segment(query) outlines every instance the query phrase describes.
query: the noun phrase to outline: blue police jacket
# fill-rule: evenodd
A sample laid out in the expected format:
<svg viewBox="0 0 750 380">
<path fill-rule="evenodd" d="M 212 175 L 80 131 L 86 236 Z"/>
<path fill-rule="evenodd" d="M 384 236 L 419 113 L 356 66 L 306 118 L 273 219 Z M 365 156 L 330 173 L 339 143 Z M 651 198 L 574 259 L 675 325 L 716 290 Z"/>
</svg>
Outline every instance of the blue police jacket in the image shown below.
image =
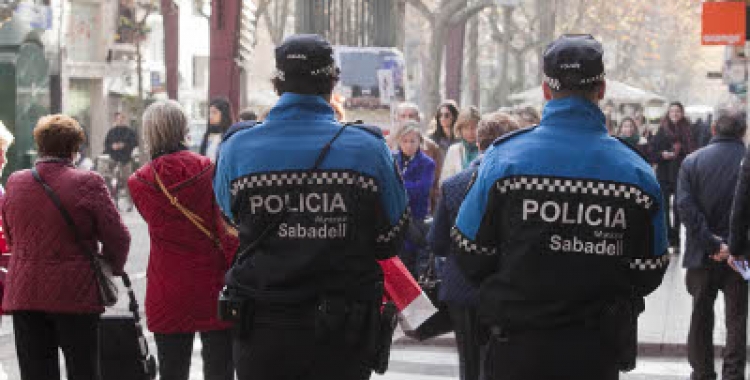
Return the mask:
<svg viewBox="0 0 750 380">
<path fill-rule="evenodd" d="M 227 284 L 251 291 L 285 293 L 301 292 L 313 296 L 328 293 L 371 299 L 381 297 L 382 272 L 376 260 L 388 258 L 396 254 L 401 246 L 408 215 L 406 194 L 391 155 L 381 135 L 363 126 L 348 126 L 334 142 L 318 170 L 310 172 L 323 148 L 343 126 L 334 119 L 334 111 L 322 97 L 284 93 L 263 122 L 254 128 L 236 131 L 222 144 L 215 174 L 214 187 L 218 203 L 225 215 L 238 225 L 240 236 L 240 257 L 227 275 Z M 248 247 L 255 243 L 255 247 L 248 252 Z"/>
<path fill-rule="evenodd" d="M 550 101 L 545 108 L 541 125 L 499 139 L 485 154 L 477 176 L 462 204 L 452 235 L 458 251 L 457 261 L 469 278 L 480 285 L 479 313 L 485 323 L 498 324 L 510 329 L 545 328 L 585 322 L 598 317 L 606 305 L 619 297 L 646 296 L 660 284 L 669 261 L 661 191 L 652 169 L 641 156 L 624 143 L 608 135 L 603 114 L 596 104 L 579 97 L 570 97 Z"/>
</svg>

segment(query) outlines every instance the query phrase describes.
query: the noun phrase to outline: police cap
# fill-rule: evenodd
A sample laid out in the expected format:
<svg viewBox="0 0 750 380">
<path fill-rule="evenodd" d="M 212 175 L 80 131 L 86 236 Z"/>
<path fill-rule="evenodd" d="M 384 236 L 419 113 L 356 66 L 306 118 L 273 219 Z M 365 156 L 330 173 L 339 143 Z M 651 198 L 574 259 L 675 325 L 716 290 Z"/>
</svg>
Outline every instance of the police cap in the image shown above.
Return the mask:
<svg viewBox="0 0 750 380">
<path fill-rule="evenodd" d="M 284 80 L 290 77 L 304 77 L 327 76 L 332 77 L 338 74 L 338 69 L 335 64 L 333 54 L 333 49 L 329 42 L 318 35 L 312 34 L 297 34 L 287 38 L 275 49 L 276 65 L 276 70 L 275 77 L 280 80 Z"/>
<path fill-rule="evenodd" d="M 605 76 L 602 45 L 589 34 L 566 34 L 549 44 L 544 52 L 543 61 L 545 80 L 553 90 L 565 90 L 588 89 L 595 83 L 602 82 Z"/>
</svg>

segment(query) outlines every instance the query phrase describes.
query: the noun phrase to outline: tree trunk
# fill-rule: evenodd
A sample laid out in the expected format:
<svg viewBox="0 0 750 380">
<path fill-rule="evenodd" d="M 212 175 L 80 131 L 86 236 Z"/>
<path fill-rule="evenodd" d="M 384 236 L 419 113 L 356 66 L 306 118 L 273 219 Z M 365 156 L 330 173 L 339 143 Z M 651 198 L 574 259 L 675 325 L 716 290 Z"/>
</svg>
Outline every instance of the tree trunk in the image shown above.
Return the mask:
<svg viewBox="0 0 750 380">
<path fill-rule="evenodd" d="M 423 113 L 431 114 L 436 109 L 440 102 L 440 75 L 442 64 L 443 50 L 445 37 L 447 30 L 447 22 L 440 20 L 435 20 L 430 41 L 428 59 L 426 63 L 423 78 L 423 93 L 421 99 L 422 103 L 420 107 Z"/>
<path fill-rule="evenodd" d="M 543 79 L 543 54 L 547 44 L 551 42 L 555 39 L 556 18 L 556 8 L 557 0 L 537 0 L 536 3 L 539 20 L 540 23 L 538 41 L 542 42 L 536 51 L 538 62 L 537 82 L 541 83 Z"/>
<path fill-rule="evenodd" d="M 481 89 L 479 81 L 479 26 L 480 22 L 479 17 L 475 17 L 469 20 L 469 28 L 467 37 L 466 70 L 466 77 L 468 84 L 467 93 L 468 91 L 466 102 L 469 105 L 475 105 L 481 108 L 480 99 L 481 93 Z"/>
<path fill-rule="evenodd" d="M 504 106 L 508 104 L 509 86 L 509 64 L 512 34 L 511 36 L 510 31 L 512 20 L 512 16 L 515 8 L 511 6 L 502 6 L 503 20 L 503 34 L 499 62 L 500 73 L 497 90 L 495 92 L 496 96 L 495 100 L 494 109 Z"/>
<path fill-rule="evenodd" d="M 456 101 L 460 104 L 461 100 L 462 76 L 464 57 L 464 47 L 466 22 L 458 22 L 460 23 L 450 24 L 447 31 L 447 36 L 445 50 L 445 95 L 446 99 L 452 99 Z M 465 8 L 468 0 L 460 0 Z"/>
</svg>

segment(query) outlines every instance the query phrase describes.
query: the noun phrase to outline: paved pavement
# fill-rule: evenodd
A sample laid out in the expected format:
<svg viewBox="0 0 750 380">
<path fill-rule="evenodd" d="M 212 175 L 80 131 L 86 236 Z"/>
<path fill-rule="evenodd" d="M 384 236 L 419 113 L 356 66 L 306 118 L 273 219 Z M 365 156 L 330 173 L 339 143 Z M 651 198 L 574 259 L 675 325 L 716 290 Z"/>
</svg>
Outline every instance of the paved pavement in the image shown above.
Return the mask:
<svg viewBox="0 0 750 380">
<path fill-rule="evenodd" d="M 639 360 L 638 368 L 632 373 L 622 376 L 622 380 L 674 380 L 687 378 L 690 371 L 685 358 L 684 349 L 689 321 L 691 300 L 685 289 L 684 272 L 680 267 L 679 257 L 675 257 L 660 288 L 646 300 L 646 311 L 640 319 L 639 339 L 643 356 Z M 383 376 L 372 376 L 376 380 L 445 380 L 458 378 L 458 364 L 452 335 L 447 335 L 421 345 L 404 338 L 397 341 L 391 355 L 391 364 L 389 372 Z M 137 298 L 142 303 L 145 292 L 145 273 L 148 261 L 149 242 L 147 228 L 136 212 L 124 213 L 124 218 L 132 233 L 132 244 L 129 262 L 126 268 L 132 279 Z M 9 317 L 2 317 L 0 328 L 0 380 L 19 380 L 12 331 L 12 324 Z M 190 380 L 202 380 L 202 367 L 200 355 L 200 340 L 195 340 Z M 718 316 L 715 337 L 716 344 L 721 346 L 726 338 L 722 318 Z M 110 313 L 127 313 L 125 299 L 121 300 Z M 716 307 L 718 315 L 723 315 L 723 304 L 720 299 Z M 150 347 L 155 354 L 152 335 L 147 334 Z"/>
</svg>

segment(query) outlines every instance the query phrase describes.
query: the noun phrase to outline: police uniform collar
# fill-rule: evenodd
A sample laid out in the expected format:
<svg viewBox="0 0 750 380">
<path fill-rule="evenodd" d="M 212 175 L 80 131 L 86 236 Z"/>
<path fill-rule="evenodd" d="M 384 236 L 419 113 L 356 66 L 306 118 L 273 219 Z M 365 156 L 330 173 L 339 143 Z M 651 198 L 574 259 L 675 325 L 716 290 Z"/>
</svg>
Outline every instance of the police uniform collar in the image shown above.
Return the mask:
<svg viewBox="0 0 750 380">
<path fill-rule="evenodd" d="M 312 117 L 315 119 L 326 119 L 335 120 L 335 114 L 333 109 L 329 103 L 322 97 L 317 95 L 307 95 L 288 92 L 282 94 L 278 101 L 270 111 L 266 119 L 268 121 L 280 119 L 302 119 L 308 117 Z"/>
<path fill-rule="evenodd" d="M 743 143 L 741 139 L 735 137 L 725 136 L 715 135 L 717 136 L 714 136 L 710 139 L 709 144 L 720 143 L 728 142 Z"/>
<path fill-rule="evenodd" d="M 605 117 L 598 105 L 582 97 L 572 96 L 563 98 L 550 100 L 546 105 L 544 109 L 540 127 L 549 127 L 553 128 L 564 127 L 568 127 L 576 129 L 587 129 L 607 133 L 605 122 Z"/>
</svg>

